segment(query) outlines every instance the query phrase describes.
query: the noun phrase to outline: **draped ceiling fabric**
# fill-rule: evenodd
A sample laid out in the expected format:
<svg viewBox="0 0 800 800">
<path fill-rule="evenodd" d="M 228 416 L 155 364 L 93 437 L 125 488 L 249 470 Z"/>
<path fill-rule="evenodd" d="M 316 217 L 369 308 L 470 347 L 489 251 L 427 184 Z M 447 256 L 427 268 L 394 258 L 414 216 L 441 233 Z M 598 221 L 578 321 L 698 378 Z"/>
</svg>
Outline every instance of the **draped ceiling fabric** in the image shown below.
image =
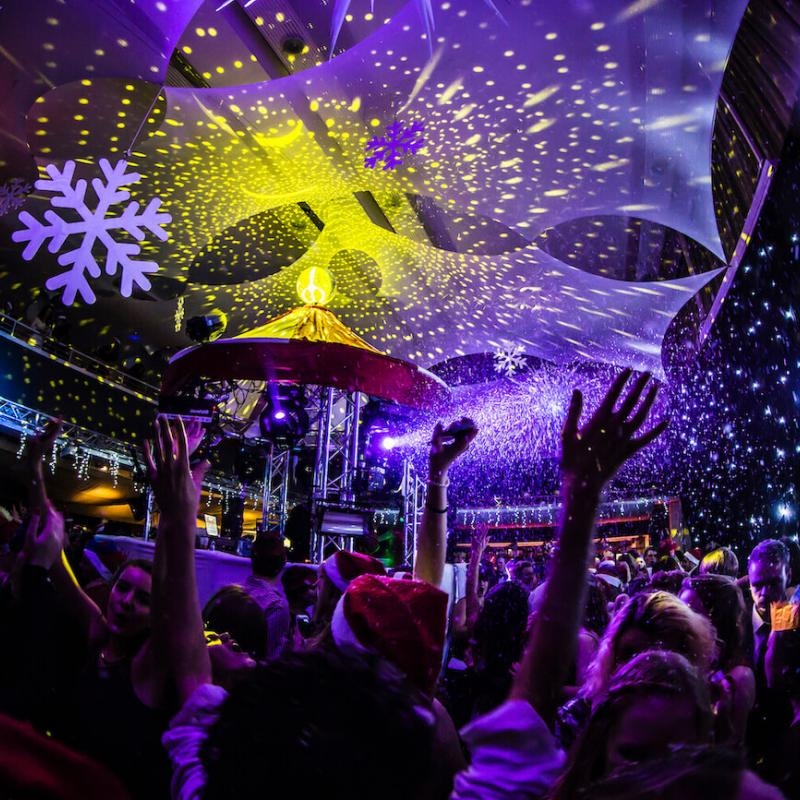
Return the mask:
<svg viewBox="0 0 800 800">
<path fill-rule="evenodd" d="M 662 280 L 621 280 L 603 275 L 604 236 L 584 239 L 578 267 L 551 256 L 536 241 L 544 232 L 577 220 L 644 220 L 669 228 L 723 259 L 712 198 L 711 145 L 715 108 L 728 55 L 747 4 L 744 0 L 561 0 L 495 0 L 501 18 L 483 0 L 433 0 L 435 41 L 428 43 L 416 3 L 386 2 L 353 0 L 340 40 L 343 50 L 329 60 L 323 49 L 332 3 L 296 0 L 293 5 L 322 58 L 282 77 L 268 78 L 240 24 L 244 14 L 252 31 L 280 36 L 280 25 L 293 20 L 272 0 L 217 12 L 218 0 L 4 0 L 0 19 L 0 179 L 35 177 L 37 167 L 76 158 L 80 177 L 95 177 L 99 158 L 119 159 L 143 123 L 130 162 L 143 179 L 130 190 L 141 203 L 159 195 L 172 218 L 167 242 L 148 241 L 142 254 L 161 264 L 152 293 L 125 300 L 110 283 L 95 305 L 78 309 L 79 318 L 138 332 L 154 346 L 186 344 L 174 324 L 177 296 L 183 293 L 186 318 L 218 308 L 228 313 L 228 336 L 244 332 L 297 305 L 295 282 L 307 267 L 326 267 L 338 281 L 331 308 L 354 332 L 382 351 L 427 367 L 452 357 L 513 345 L 556 363 L 585 358 L 653 370 L 661 375 L 661 339 L 678 310 L 720 270 Z M 392 172 L 364 168 L 365 144 L 394 120 L 424 123 L 425 146 Z M 0 218 L 0 244 L 6 266 L 0 289 L 40 286 L 57 270 L 53 254 L 24 264 L 10 234 L 21 226 L 15 212 Z M 215 85 L 206 88 L 166 85 L 170 59 L 175 48 Z M 41 218 L 49 198 L 32 194 L 24 209 Z"/>
</svg>

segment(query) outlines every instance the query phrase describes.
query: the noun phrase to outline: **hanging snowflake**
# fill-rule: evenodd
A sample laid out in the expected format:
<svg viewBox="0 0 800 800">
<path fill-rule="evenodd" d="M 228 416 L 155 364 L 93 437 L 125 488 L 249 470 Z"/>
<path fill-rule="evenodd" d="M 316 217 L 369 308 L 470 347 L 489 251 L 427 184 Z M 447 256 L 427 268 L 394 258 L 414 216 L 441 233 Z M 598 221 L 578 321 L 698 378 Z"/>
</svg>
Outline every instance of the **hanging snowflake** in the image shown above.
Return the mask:
<svg viewBox="0 0 800 800">
<path fill-rule="evenodd" d="M 392 170 L 401 165 L 405 156 L 415 153 L 426 143 L 422 134 L 424 130 L 424 124 L 420 122 L 413 122 L 410 126 L 406 126 L 401 122 L 396 120 L 386 127 L 384 136 L 374 138 L 366 143 L 367 154 L 364 161 L 364 166 L 373 170 L 382 162 L 384 171 Z"/>
<path fill-rule="evenodd" d="M 141 177 L 137 172 L 126 173 L 127 162 L 121 159 L 113 166 L 105 158 L 98 162 L 105 179 L 94 178 L 91 185 L 98 201 L 94 210 L 85 203 L 87 181 L 79 178 L 72 186 L 76 162 L 68 160 L 61 171 L 53 163 L 45 168 L 50 178 L 38 180 L 35 185 L 38 190 L 53 193 L 52 207 L 73 210 L 80 219 L 70 222 L 51 209 L 44 213 L 46 223 L 42 223 L 26 211 L 20 212 L 19 219 L 26 227 L 13 233 L 11 238 L 17 242 L 28 242 L 22 256 L 30 262 L 47 239 L 51 240 L 48 249 L 50 253 L 59 252 L 72 234 L 82 236 L 78 246 L 67 250 L 58 257 L 59 265 L 71 268 L 47 280 L 47 290 L 63 289 L 62 302 L 71 306 L 78 293 L 86 303 L 94 303 L 96 297 L 86 277 L 99 278 L 101 270 L 92 251 L 97 243 L 106 250 L 105 273 L 113 277 L 121 269 L 121 295 L 130 297 L 135 285 L 146 291 L 152 286 L 146 274 L 158 271 L 158 263 L 133 259 L 141 250 L 140 245 L 130 241 L 118 241 L 112 237 L 111 230 L 122 230 L 140 242 L 145 238 L 145 229 L 164 242 L 168 236 L 162 227 L 171 221 L 171 214 L 158 211 L 162 200 L 154 197 L 140 214 L 138 201 L 129 202 L 119 216 L 106 216 L 110 208 L 129 199 L 130 192 L 120 187 L 139 181 Z"/>
<path fill-rule="evenodd" d="M 32 190 L 33 185 L 19 178 L 14 178 L 0 186 L 0 216 L 4 216 L 9 213 L 20 209 L 24 203 L 27 196 Z"/>
<path fill-rule="evenodd" d="M 496 373 L 510 377 L 523 370 L 527 367 L 527 360 L 522 347 L 514 344 L 508 344 L 496 350 L 494 356 L 494 368 Z"/>
</svg>

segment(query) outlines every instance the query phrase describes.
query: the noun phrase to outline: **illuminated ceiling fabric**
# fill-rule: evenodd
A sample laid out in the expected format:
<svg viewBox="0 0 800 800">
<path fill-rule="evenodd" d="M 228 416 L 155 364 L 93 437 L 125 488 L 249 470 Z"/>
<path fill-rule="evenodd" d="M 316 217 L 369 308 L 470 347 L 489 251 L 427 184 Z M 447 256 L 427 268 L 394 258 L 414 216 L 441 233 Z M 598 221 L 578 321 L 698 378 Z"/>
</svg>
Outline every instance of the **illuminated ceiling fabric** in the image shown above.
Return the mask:
<svg viewBox="0 0 800 800">
<path fill-rule="evenodd" d="M 160 263 L 162 276 L 186 281 L 186 317 L 221 307 L 229 316 L 229 332 L 245 331 L 296 305 L 295 281 L 305 267 L 328 267 L 339 288 L 330 306 L 346 325 L 382 351 L 427 366 L 455 356 L 518 343 L 527 353 L 562 362 L 581 357 L 661 371 L 661 339 L 677 311 L 719 271 L 661 282 L 622 282 L 567 266 L 532 243 L 541 232 L 582 217 L 637 217 L 668 226 L 722 257 L 712 199 L 710 165 L 714 111 L 726 61 L 746 0 L 526 1 L 499 3 L 502 21 L 482 2 L 434 2 L 436 42 L 429 48 L 414 2 L 399 6 L 394 16 L 344 53 L 311 69 L 263 83 L 207 89 L 167 88 L 135 148 L 132 164 L 144 177 L 131 191 L 137 201 L 160 195 L 173 219 L 167 243 L 148 243 L 145 255 Z M 26 140 L 40 165 L 69 158 L 83 159 L 84 178 L 96 174 L 96 161 L 126 147 L 163 80 L 170 54 L 197 11 L 211 19 L 215 3 L 74 0 L 65 7 L 49 0 L 35 6 L 11 2 L 0 30 L 4 82 L 21 73 L 32 105 L 25 130 L 6 112 L 3 127 Z M 365 143 L 394 120 L 423 121 L 426 146 L 395 171 L 364 169 Z M 146 304 L 114 298 L 105 301 L 118 322 L 137 325 L 158 344 L 175 343 L 172 300 Z M 192 281 L 191 265 L 223 241 L 242 255 L 212 284 Z M 452 244 L 434 246 L 408 198 L 419 197 L 460 224 L 449 228 Z M 274 211 L 281 220 L 265 244 L 235 231 L 253 217 Z M 394 232 L 372 220 L 358 197 L 370 191 Z M 245 265 L 275 256 L 275 270 L 249 271 Z M 306 204 L 323 227 L 297 217 L 298 203 Z M 477 219 L 495 221 L 484 239 L 474 233 Z M 107 54 L 87 73 L 87 54 L 105 48 Z M 32 214 L 44 210 L 44 199 L 31 197 L 25 205 Z M 4 245 L 14 227 L 9 217 L 0 220 Z M 1 152 L 19 154 L 19 146 L 5 143 Z"/>
</svg>

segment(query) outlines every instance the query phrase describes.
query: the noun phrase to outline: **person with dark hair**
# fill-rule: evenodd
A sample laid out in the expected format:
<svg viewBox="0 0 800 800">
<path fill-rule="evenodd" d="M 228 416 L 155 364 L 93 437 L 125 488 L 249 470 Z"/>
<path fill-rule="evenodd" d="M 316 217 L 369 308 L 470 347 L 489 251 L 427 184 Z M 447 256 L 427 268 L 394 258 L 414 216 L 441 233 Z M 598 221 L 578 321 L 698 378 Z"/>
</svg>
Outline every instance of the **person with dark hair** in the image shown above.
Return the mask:
<svg viewBox="0 0 800 800">
<path fill-rule="evenodd" d="M 151 563 L 137 558 L 121 565 L 112 582 L 107 608 L 104 614 L 76 583 L 63 554 L 64 519 L 50 504 L 45 491 L 40 455 L 51 446 L 60 429 L 60 423 L 50 423 L 31 446 L 33 471 L 31 493 L 33 513 L 29 523 L 26 549 L 27 567 L 41 572 L 41 593 L 50 593 L 71 614 L 85 648 L 83 663 L 59 698 L 58 712 L 48 727 L 58 739 L 112 768 L 135 797 L 159 798 L 168 794 L 169 766 L 159 740 L 168 720 L 164 712 L 168 701 L 168 672 L 164 656 L 163 611 L 154 610 L 160 599 L 155 583 L 155 571 Z M 168 519 L 172 509 L 162 496 L 160 527 Z"/>
<path fill-rule="evenodd" d="M 292 564 L 287 566 L 281 574 L 281 580 L 290 611 L 290 649 L 294 651 L 304 649 L 307 636 L 311 634 L 310 621 L 316 603 L 318 582 L 318 569 L 315 565 L 303 564 Z"/>
<path fill-rule="evenodd" d="M 319 797 L 334 800 L 400 800 L 421 796 L 430 774 L 433 730 L 432 718 L 414 700 L 404 680 L 389 665 L 330 651 L 317 650 L 291 655 L 257 668 L 249 678 L 234 689 L 213 711 L 206 711 L 207 733 L 198 743 L 190 738 L 197 735 L 195 718 L 200 712 L 199 694 L 177 716 L 164 740 L 173 757 L 191 741 L 199 748 L 200 761 L 193 766 L 204 773 L 203 800 L 227 800 L 234 797 L 247 798 Z M 184 773 L 178 769 L 172 795 L 183 800 L 202 796 L 181 783 Z M 392 778 L 402 773 L 402 781 Z"/>
<path fill-rule="evenodd" d="M 744 650 L 745 606 L 741 590 L 733 579 L 722 575 L 708 573 L 685 578 L 679 596 L 692 610 L 708 618 L 714 627 L 717 639 L 717 656 L 712 666 L 712 685 L 717 694 L 716 741 L 734 747 L 743 745 L 748 716 L 755 701 L 755 679 Z"/>
<path fill-rule="evenodd" d="M 485 713 L 497 707 L 508 695 L 512 683 L 514 667 L 520 662 L 525 642 L 528 617 L 528 592 L 512 580 L 495 585 L 487 594 L 473 631 L 472 654 L 474 663 L 473 680 L 472 716 Z"/>
<path fill-rule="evenodd" d="M 790 800 L 800 799 L 800 728 L 800 604 L 792 603 L 780 610 L 778 619 L 773 621 L 765 655 L 765 681 L 771 691 L 782 694 L 791 709 L 790 723 L 780 738 L 774 736 L 772 743 L 776 753 L 774 775 L 776 784 L 780 786 Z"/>
<path fill-rule="evenodd" d="M 654 571 L 649 584 L 649 589 L 663 591 L 677 596 L 679 593 L 686 577 L 686 573 L 679 569 L 678 570 L 660 571 Z"/>
<path fill-rule="evenodd" d="M 260 666 L 228 692 L 211 684 L 211 667 L 197 595 L 194 528 L 198 497 L 192 483 L 185 438 L 181 426 L 175 433 L 175 450 L 164 445 L 148 465 L 157 496 L 168 491 L 178 495 L 180 515 L 159 533 L 156 556 L 166 572 L 165 599 L 170 609 L 167 660 L 182 707 L 163 739 L 173 764 L 173 798 L 283 797 L 295 794 L 355 800 L 380 797 L 424 797 L 431 770 L 434 718 L 424 700 L 387 662 L 353 647 L 347 653 L 317 650 L 285 656 Z M 384 643 L 392 649 L 398 645 L 391 638 Z M 390 779 L 402 770 L 403 781 Z"/>
<path fill-rule="evenodd" d="M 251 556 L 252 573 L 245 581 L 244 588 L 261 609 L 263 617 L 266 635 L 263 658 L 274 658 L 280 656 L 288 645 L 290 636 L 290 615 L 289 606 L 284 593 L 280 575 L 286 564 L 286 551 L 282 540 L 277 536 L 262 533 L 257 536 L 253 544 Z"/>
<path fill-rule="evenodd" d="M 242 586 L 232 584 L 221 588 L 208 600 L 202 612 L 206 629 L 221 633 L 228 633 L 254 660 L 264 660 L 266 647 L 266 634 L 259 606 Z"/>
<path fill-rule="evenodd" d="M 733 551 L 727 547 L 719 547 L 705 554 L 702 559 L 698 568 L 699 574 L 718 574 L 730 577 L 735 580 L 738 576 L 739 572 L 739 564 L 738 559 Z"/>
<path fill-rule="evenodd" d="M 789 553 L 783 542 L 775 539 L 766 539 L 758 543 L 751 552 L 748 562 L 748 574 L 751 606 L 749 630 L 752 634 L 753 667 L 756 681 L 756 702 L 748 720 L 747 741 L 750 763 L 761 776 L 768 780 L 775 780 L 779 768 L 775 742 L 781 741 L 789 725 L 791 717 L 790 709 L 784 694 L 768 685 L 765 672 L 765 658 L 771 627 L 771 608 L 773 604 L 784 604 L 790 575 Z"/>
</svg>

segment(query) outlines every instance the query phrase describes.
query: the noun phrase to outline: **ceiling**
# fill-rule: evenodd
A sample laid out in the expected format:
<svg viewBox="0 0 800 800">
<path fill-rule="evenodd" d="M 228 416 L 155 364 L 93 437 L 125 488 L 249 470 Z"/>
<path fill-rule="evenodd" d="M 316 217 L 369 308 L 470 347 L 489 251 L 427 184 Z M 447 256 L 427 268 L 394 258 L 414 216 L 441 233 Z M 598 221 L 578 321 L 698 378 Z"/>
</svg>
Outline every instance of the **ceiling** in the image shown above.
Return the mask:
<svg viewBox="0 0 800 800">
<path fill-rule="evenodd" d="M 120 271 L 85 281 L 96 302 L 77 299 L 68 309 L 75 343 L 96 344 L 100 335 L 135 336 L 151 349 L 188 345 L 181 321 L 217 308 L 228 313 L 228 334 L 239 334 L 298 304 L 295 288 L 298 273 L 310 266 L 330 269 L 338 285 L 330 307 L 363 338 L 387 353 L 428 366 L 459 356 L 511 347 L 555 362 L 589 359 L 662 372 L 661 340 L 680 308 L 727 265 L 712 191 L 712 142 L 717 104 L 728 58 L 747 5 L 746 0 L 565 0 L 548 3 L 517 0 L 430 0 L 434 32 L 427 36 L 422 1 L 351 1 L 333 55 L 329 58 L 331 19 L 342 0 L 237 0 L 218 10 L 222 0 L 5 0 L 0 11 L 0 186 L 14 179 L 30 181 L 77 161 L 73 182 L 86 179 L 86 205 L 96 207 L 92 179 L 103 179 L 102 158 L 112 166 L 130 150 L 128 170 L 142 177 L 127 187 L 142 210 L 157 197 L 171 222 L 104 232 L 152 264 L 148 289 L 121 296 Z M 80 217 L 41 185 L 0 219 L 0 296 L 19 308 L 80 255 Z M 423 146 L 391 170 L 365 168 L 366 145 L 394 122 L 422 125 Z M 60 239 L 24 261 L 20 231 L 59 214 Z M 131 202 L 120 195 L 107 213 L 118 217 Z M 98 242 L 92 254 L 104 269 L 105 249 Z"/>
</svg>

